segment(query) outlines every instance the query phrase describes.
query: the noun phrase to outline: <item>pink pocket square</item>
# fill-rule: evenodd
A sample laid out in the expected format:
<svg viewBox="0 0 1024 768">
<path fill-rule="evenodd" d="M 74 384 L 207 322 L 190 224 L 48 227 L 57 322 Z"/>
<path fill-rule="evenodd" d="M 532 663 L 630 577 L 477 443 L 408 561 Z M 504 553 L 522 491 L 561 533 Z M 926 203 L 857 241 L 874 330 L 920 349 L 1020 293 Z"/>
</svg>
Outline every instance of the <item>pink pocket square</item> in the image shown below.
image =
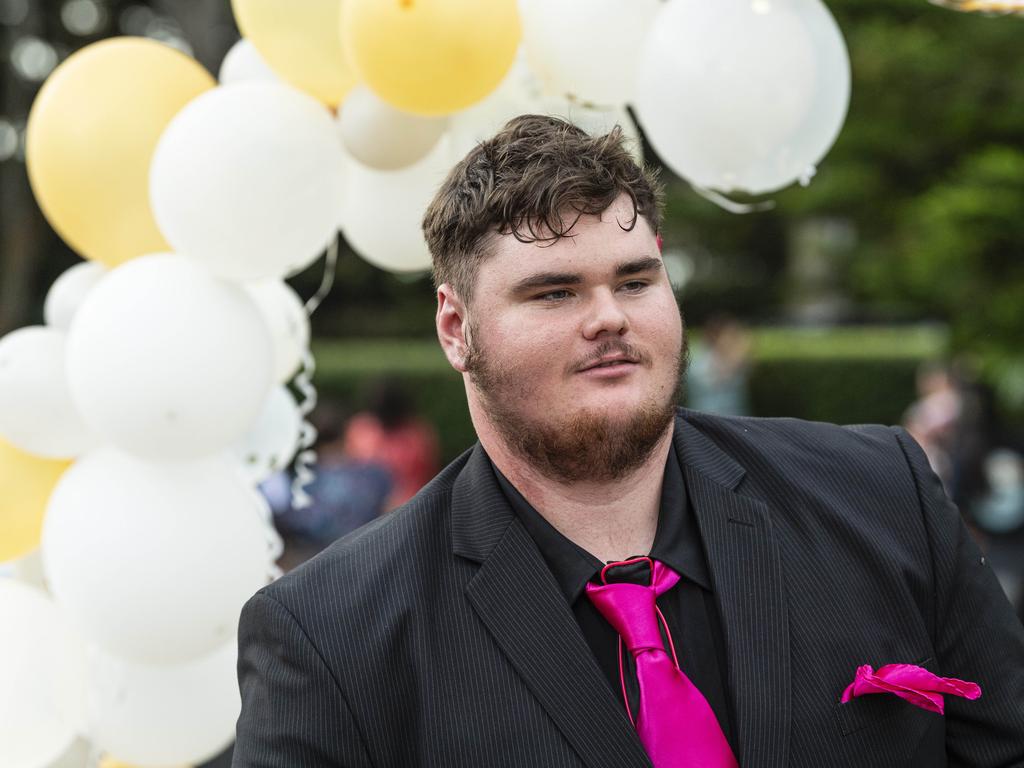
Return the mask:
<svg viewBox="0 0 1024 768">
<path fill-rule="evenodd" d="M 940 714 L 944 713 L 944 694 L 956 695 L 972 700 L 980 697 L 982 691 L 976 683 L 950 678 L 939 677 L 919 666 L 907 664 L 891 664 L 880 667 L 876 672 L 870 665 L 860 666 L 856 672 L 854 680 L 844 691 L 841 698 L 842 703 L 849 702 L 852 698 L 875 693 L 892 693 L 919 707 Z"/>
</svg>

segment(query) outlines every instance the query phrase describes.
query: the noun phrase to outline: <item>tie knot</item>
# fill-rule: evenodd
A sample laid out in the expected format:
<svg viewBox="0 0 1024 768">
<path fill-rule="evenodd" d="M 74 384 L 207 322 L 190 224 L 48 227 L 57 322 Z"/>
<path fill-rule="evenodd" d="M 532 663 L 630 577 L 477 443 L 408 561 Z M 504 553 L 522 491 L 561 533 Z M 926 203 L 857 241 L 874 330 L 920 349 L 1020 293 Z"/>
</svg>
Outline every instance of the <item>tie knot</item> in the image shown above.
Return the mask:
<svg viewBox="0 0 1024 768">
<path fill-rule="evenodd" d="M 636 557 L 623 561 L 609 562 L 602 569 L 598 577 L 603 584 L 620 583 L 627 582 L 649 587 L 652 583 L 653 563 L 652 559 L 648 557 Z"/>
<path fill-rule="evenodd" d="M 635 558 L 630 560 L 610 563 L 603 568 L 601 573 L 602 585 L 588 583 L 586 589 L 588 597 L 602 615 L 622 638 L 628 650 L 634 655 L 642 651 L 653 649 L 664 650 L 656 606 L 656 597 L 676 584 L 679 578 L 678 574 L 662 562 L 646 558 Z M 633 579 L 644 574 L 646 570 L 645 583 L 635 583 Z M 627 577 L 630 581 L 618 581 Z"/>
</svg>

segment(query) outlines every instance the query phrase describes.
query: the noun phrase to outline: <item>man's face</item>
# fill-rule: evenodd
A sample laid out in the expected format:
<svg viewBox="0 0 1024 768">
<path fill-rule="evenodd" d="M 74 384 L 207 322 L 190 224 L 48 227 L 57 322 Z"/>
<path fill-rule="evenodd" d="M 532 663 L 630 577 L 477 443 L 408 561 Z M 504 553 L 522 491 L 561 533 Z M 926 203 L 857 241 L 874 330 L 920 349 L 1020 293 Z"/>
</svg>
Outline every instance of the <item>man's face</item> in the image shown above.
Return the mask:
<svg viewBox="0 0 1024 768">
<path fill-rule="evenodd" d="M 569 236 L 550 243 L 521 243 L 511 235 L 496 237 L 489 256 L 479 267 L 473 302 L 468 310 L 467 367 L 471 384 L 471 395 L 511 448 L 546 475 L 569 481 L 584 479 L 605 480 L 621 477 L 644 461 L 671 424 L 684 349 L 682 321 L 652 230 L 642 217 L 627 231 L 634 214 L 631 202 L 624 194 L 600 216 L 581 216 Z"/>
</svg>

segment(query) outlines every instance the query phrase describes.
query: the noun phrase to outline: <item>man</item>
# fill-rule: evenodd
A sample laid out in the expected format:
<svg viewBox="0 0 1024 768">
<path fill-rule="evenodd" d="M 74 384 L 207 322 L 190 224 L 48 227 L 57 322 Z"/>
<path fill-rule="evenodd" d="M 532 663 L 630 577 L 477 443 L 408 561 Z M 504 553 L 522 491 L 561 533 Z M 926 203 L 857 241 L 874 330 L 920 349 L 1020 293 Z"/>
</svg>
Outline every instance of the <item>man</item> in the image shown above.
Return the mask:
<svg viewBox="0 0 1024 768">
<path fill-rule="evenodd" d="M 450 364 L 463 375 L 478 442 L 399 510 L 355 533 L 253 597 L 241 615 L 239 672 L 243 704 L 234 759 L 236 766 L 716 766 L 1024 766 L 1024 632 L 917 445 L 901 430 L 714 416 L 674 408 L 686 348 L 682 322 L 658 249 L 661 201 L 654 178 L 631 160 L 618 131 L 596 139 L 553 117 L 523 116 L 474 150 L 454 169 L 427 211 L 424 226 L 436 267 L 438 336 Z M 874 670 L 892 693 L 843 695 L 864 664 Z M 885 667 L 910 677 L 883 681 Z"/>
</svg>

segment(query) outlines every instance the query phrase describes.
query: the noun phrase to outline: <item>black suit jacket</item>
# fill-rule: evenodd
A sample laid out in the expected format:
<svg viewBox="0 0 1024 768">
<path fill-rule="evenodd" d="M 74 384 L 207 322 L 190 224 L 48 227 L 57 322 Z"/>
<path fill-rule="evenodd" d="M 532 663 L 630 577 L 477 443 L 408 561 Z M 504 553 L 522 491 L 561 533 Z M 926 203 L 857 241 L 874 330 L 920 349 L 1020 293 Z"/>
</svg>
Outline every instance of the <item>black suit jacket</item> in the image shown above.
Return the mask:
<svg viewBox="0 0 1024 768">
<path fill-rule="evenodd" d="M 845 428 L 786 419 L 725 418 L 683 410 L 674 437 L 706 551 L 725 636 L 739 760 L 744 768 L 775 766 L 1024 766 L 1024 631 L 917 445 L 901 430 L 875 426 Z M 348 537 L 255 595 L 244 608 L 239 631 L 242 704 L 233 763 L 240 768 L 327 766 L 565 766 L 597 768 L 651 765 L 615 694 L 606 683 L 549 569 L 497 486 L 486 456 L 478 446 L 460 457 L 405 506 Z M 943 675 L 979 682 L 984 694 L 975 702 L 947 696 L 944 718 L 889 695 L 870 695 L 841 705 L 838 698 L 860 664 L 917 663 Z"/>
</svg>

